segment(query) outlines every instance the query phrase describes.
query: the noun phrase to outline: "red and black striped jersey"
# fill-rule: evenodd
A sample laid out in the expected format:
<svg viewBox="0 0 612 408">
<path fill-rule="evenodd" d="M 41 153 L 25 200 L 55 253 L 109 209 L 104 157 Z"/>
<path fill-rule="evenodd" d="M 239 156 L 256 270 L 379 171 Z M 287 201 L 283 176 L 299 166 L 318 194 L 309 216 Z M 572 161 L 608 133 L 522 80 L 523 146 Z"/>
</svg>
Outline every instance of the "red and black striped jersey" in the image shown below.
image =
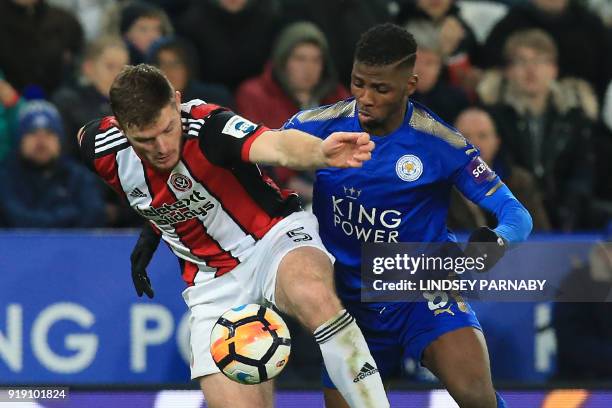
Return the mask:
<svg viewBox="0 0 612 408">
<path fill-rule="evenodd" d="M 181 261 L 183 278 L 188 285 L 227 273 L 249 257 L 256 243 L 283 217 L 300 208 L 297 196 L 290 192 L 282 191 L 253 164 L 248 161 L 250 147 L 255 139 L 267 130 L 224 108 L 197 99 L 180 105 L 184 137 L 180 161 L 170 173 L 159 174 L 138 156 L 118 126 L 114 117 L 107 117 L 88 123 L 79 136 L 81 151 L 87 164 L 140 214 L 151 222 L 154 227 L 162 233 L 162 237 Z"/>
</svg>

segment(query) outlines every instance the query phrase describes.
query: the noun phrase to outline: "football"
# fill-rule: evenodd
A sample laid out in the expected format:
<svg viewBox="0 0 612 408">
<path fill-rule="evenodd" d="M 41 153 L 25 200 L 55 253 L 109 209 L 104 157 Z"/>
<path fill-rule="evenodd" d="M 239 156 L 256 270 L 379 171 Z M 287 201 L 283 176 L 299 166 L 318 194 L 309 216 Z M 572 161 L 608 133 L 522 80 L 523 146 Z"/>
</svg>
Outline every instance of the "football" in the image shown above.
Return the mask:
<svg viewBox="0 0 612 408">
<path fill-rule="evenodd" d="M 227 310 L 217 321 L 211 333 L 211 353 L 214 361 L 219 368 L 228 378 L 243 384 L 257 384 L 272 379 L 280 373 L 288 362 L 291 345 L 290 333 L 286 324 L 276 312 L 269 308 L 256 304 L 247 304 Z"/>
</svg>

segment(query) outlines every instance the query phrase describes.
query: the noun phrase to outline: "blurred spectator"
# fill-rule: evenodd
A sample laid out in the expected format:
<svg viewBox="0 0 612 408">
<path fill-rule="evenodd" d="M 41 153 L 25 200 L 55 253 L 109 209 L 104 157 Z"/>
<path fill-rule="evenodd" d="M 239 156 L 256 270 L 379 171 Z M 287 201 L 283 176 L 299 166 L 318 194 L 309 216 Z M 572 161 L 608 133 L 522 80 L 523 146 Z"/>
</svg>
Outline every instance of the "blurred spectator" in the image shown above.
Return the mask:
<svg viewBox="0 0 612 408">
<path fill-rule="evenodd" d="M 442 53 L 438 41 L 436 37 L 427 35 L 428 31 L 419 26 L 408 30 L 413 34 L 418 45 L 417 57 L 414 70 L 418 77 L 416 92 L 411 95 L 411 99 L 421 103 L 428 107 L 448 123 L 453 123 L 460 112 L 469 106 L 469 101 L 467 96 L 461 88 L 449 84 L 443 77 L 442 73 L 444 69 Z"/>
<path fill-rule="evenodd" d="M 82 77 L 79 84 L 61 88 L 54 94 L 52 100 L 60 112 L 68 138 L 64 146 L 64 152 L 76 158 L 80 156 L 79 149 L 75 139 L 78 129 L 91 120 L 112 114 L 109 101 L 109 93 L 112 82 L 124 66 L 129 62 L 127 49 L 121 38 L 108 36 L 100 38 L 89 44 L 86 50 L 81 67 Z"/>
<path fill-rule="evenodd" d="M 104 226 L 104 206 L 98 185 L 90 172 L 70 158 L 61 156 L 61 140 L 64 136 L 60 115 L 53 105 L 45 101 L 33 101 L 27 103 L 19 113 L 19 129 L 17 135 L 17 153 L 1 168 L 0 181 L 0 217 L 6 227 L 17 228 L 61 228 L 72 227 L 79 228 Z"/>
<path fill-rule="evenodd" d="M 612 76 L 612 61 L 610 57 L 612 50 L 612 46 L 608 42 L 604 25 L 599 17 L 575 0 L 530 0 L 529 2 L 518 4 L 510 9 L 506 17 L 499 21 L 490 34 L 485 46 L 486 66 L 502 66 L 505 62 L 502 54 L 505 42 L 513 32 L 530 28 L 539 28 L 547 32 L 556 40 L 558 47 L 558 68 L 560 77 L 571 76 L 585 79 L 591 83 L 601 99 L 607 83 Z"/>
<path fill-rule="evenodd" d="M 324 35 L 314 24 L 304 22 L 291 24 L 280 34 L 273 49 L 272 58 L 265 67 L 263 73 L 242 83 L 236 93 L 237 111 L 254 121 L 261 122 L 272 128 L 279 128 L 293 115 L 300 110 L 312 108 L 324 104 L 330 104 L 349 97 L 350 93 L 338 81 L 335 69 L 329 53 L 328 45 Z"/>
<path fill-rule="evenodd" d="M 515 163 L 534 174 L 540 188 L 543 192 L 545 205 L 554 228 L 566 231 L 585 227 L 586 205 L 592 193 L 593 169 L 592 136 L 594 125 L 587 113 L 593 118 L 597 116 L 596 99 L 591 89 L 586 82 L 578 80 L 558 82 L 557 49 L 553 40 L 546 32 L 536 29 L 516 32 L 508 39 L 504 51 L 507 63 L 503 80 L 499 74 L 492 74 L 479 85 L 479 95 L 484 103 L 488 105 L 502 140 L 502 145 Z"/>
<path fill-rule="evenodd" d="M 137 0 L 129 2 L 120 8 L 118 22 L 118 27 L 120 35 L 124 38 L 128 47 L 130 58 L 130 63 L 134 65 L 146 62 L 149 51 L 152 44 L 163 36 L 168 36 L 173 34 L 173 28 L 168 17 L 162 9 L 142 1 Z"/>
<path fill-rule="evenodd" d="M 442 57 L 442 61 L 447 68 L 449 81 L 454 85 L 474 90 L 480 72 L 472 66 L 479 63 L 479 45 L 472 30 L 459 14 L 459 9 L 454 0 L 417 0 L 405 2 L 397 18 L 399 24 L 406 27 L 410 32 L 417 31 L 422 31 L 439 45 L 438 50 Z"/>
<path fill-rule="evenodd" d="M 299 111 L 325 104 L 330 104 L 349 97 L 350 93 L 338 82 L 334 66 L 330 56 L 327 42 L 323 33 L 312 23 L 301 22 L 290 25 L 279 35 L 274 47 L 271 60 L 266 66 L 263 73 L 242 83 L 236 93 L 237 110 L 250 119 L 273 128 L 279 128 L 293 115 Z M 274 172 L 276 182 L 282 186 L 296 190 L 308 204 L 312 199 L 312 174 L 308 172 L 299 172 L 278 167 Z"/>
<path fill-rule="evenodd" d="M 558 379 L 578 381 L 603 381 L 612 379 L 612 225 L 611 223 L 602 243 L 595 244 L 589 255 L 588 263 L 577 267 L 565 278 L 560 289 L 560 302 L 555 304 L 553 318 L 557 341 L 557 367 Z"/>
<path fill-rule="evenodd" d="M 313 22 L 323 31 L 330 46 L 330 54 L 333 60 L 340 79 L 345 86 L 349 86 L 352 68 L 355 45 L 363 32 L 377 24 L 392 21 L 392 16 L 390 11 L 395 2 L 388 0 L 283 0 L 284 12 L 285 19 L 292 22 L 305 20 Z"/>
<path fill-rule="evenodd" d="M 148 3 L 153 4 L 164 10 L 167 14 L 174 27 L 177 19 L 182 13 L 190 4 L 192 0 L 146 0 Z"/>
<path fill-rule="evenodd" d="M 83 40 L 83 34 L 80 24 L 73 15 L 63 10 L 49 5 L 43 0 L 5 0 L 0 2 L 0 36 L 3 40 L 0 44 L 0 66 L 4 72 L 7 81 L 21 93 L 28 85 L 39 85 L 49 96 L 71 72 L 74 57 L 80 52 Z"/>
<path fill-rule="evenodd" d="M 270 50 L 280 24 L 279 4 L 278 0 L 201 0 L 193 2 L 178 21 L 177 31 L 193 42 L 196 48 L 200 66 L 199 79 L 209 82 L 222 83 L 233 91 L 243 80 L 260 73 L 270 54 Z"/>
<path fill-rule="evenodd" d="M 183 101 L 188 101 L 194 99 L 200 99 L 223 106 L 233 108 L 234 106 L 232 95 L 226 87 L 220 84 L 202 82 L 196 79 L 199 72 L 197 57 L 195 50 L 192 45 L 184 40 L 174 37 L 169 37 L 161 39 L 153 44 L 150 54 L 151 63 L 160 68 L 167 77 L 175 89 L 181 92 Z"/>
<path fill-rule="evenodd" d="M 612 27 L 612 2 L 609 0 L 587 0 L 587 4 L 590 9 L 594 12 L 601 17 L 604 22 L 608 27 Z"/>
<path fill-rule="evenodd" d="M 102 23 L 109 7 L 115 6 L 116 0 L 46 0 L 51 5 L 59 7 L 75 15 L 79 21 L 84 31 L 86 41 L 92 41 L 101 35 Z"/>
<path fill-rule="evenodd" d="M 6 81 L 2 78 L 2 74 L 0 70 L 0 164 L 13 148 L 13 135 L 16 133 L 18 125 L 17 114 L 19 110 L 23 105 L 24 101 L 13 87 Z"/>
<path fill-rule="evenodd" d="M 548 231 L 552 228 L 542 201 L 542 196 L 532 175 L 526 170 L 514 164 L 500 153 L 500 140 L 491 117 L 486 111 L 478 108 L 470 108 L 460 114 L 455 123 L 457 130 L 465 136 L 468 141 L 480 150 L 480 155 L 490 168 L 494 170 L 518 199 L 526 208 L 532 216 L 534 231 Z M 479 207 L 467 199 L 457 190 L 453 189 L 449 211 L 448 224 L 451 229 L 468 231 L 483 225 L 496 226 L 496 221 L 491 214 L 487 214 Z"/>
</svg>

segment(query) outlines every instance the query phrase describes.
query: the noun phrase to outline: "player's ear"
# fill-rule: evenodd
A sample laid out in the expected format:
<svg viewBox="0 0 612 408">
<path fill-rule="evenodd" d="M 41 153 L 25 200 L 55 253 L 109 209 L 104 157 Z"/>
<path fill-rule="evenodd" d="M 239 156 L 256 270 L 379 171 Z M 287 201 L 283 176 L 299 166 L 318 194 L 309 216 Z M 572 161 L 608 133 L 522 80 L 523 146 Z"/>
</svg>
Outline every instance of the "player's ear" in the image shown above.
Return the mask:
<svg viewBox="0 0 612 408">
<path fill-rule="evenodd" d="M 180 108 L 182 96 L 180 92 L 181 91 L 175 90 L 175 99 L 177 107 L 177 109 L 181 110 L 180 109 Z"/>
<path fill-rule="evenodd" d="M 413 94 L 416 90 L 416 88 L 418 81 L 418 76 L 417 74 L 413 74 L 409 77 L 407 87 L 409 95 Z"/>
</svg>

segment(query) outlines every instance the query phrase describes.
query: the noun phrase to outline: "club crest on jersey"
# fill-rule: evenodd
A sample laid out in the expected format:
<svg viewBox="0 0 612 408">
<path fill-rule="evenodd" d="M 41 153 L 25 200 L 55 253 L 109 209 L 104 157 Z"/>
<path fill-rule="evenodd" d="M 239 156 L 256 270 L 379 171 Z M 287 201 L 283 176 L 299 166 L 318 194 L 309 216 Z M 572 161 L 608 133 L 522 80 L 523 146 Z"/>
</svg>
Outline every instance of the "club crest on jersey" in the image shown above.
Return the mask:
<svg viewBox="0 0 612 408">
<path fill-rule="evenodd" d="M 179 191 L 186 191 L 192 188 L 193 185 L 191 180 L 183 174 L 175 173 L 176 174 L 172 174 L 170 181 L 173 186 Z"/>
<path fill-rule="evenodd" d="M 232 136 L 239 139 L 243 138 L 254 131 L 258 126 L 254 123 L 249 121 L 239 115 L 235 115 L 226 123 L 222 131 L 222 133 Z"/>
<path fill-rule="evenodd" d="M 421 161 L 418 157 L 414 155 L 409 154 L 403 156 L 397 161 L 396 166 L 396 172 L 399 178 L 405 181 L 411 182 L 416 180 L 422 175 L 423 171 L 423 165 Z"/>
</svg>

